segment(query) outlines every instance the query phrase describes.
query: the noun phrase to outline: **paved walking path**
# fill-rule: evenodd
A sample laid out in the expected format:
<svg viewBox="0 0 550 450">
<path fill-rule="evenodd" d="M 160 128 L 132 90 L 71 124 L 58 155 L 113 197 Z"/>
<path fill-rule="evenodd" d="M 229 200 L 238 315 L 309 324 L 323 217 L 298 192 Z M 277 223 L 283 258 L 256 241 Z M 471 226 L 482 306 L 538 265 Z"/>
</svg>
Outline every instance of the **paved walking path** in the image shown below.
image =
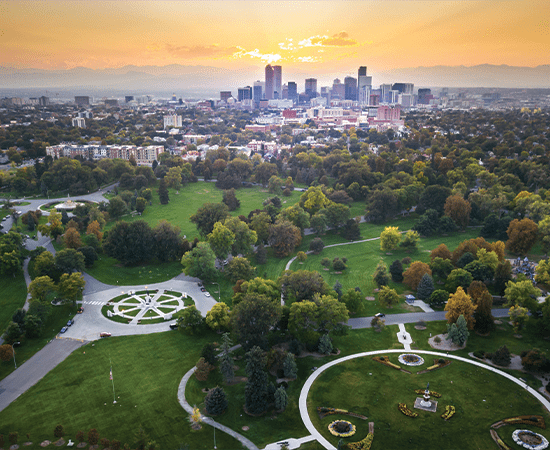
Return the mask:
<svg viewBox="0 0 550 450">
<path fill-rule="evenodd" d="M 339 363 L 357 358 L 381 354 L 396 353 L 403 353 L 403 350 L 397 349 L 389 349 L 385 350 L 379 350 L 354 354 L 343 357 L 332 361 L 318 368 L 306 381 L 301 391 L 299 399 L 299 408 L 302 419 L 306 427 L 313 437 L 327 450 L 337 450 L 327 439 L 323 437 L 315 427 L 310 419 L 307 407 L 307 399 L 309 391 L 315 380 L 327 369 Z M 414 352 L 418 354 L 431 355 L 438 357 L 449 358 L 475 365 L 500 375 L 510 380 L 526 390 L 538 400 L 542 403 L 545 408 L 550 412 L 550 402 L 542 395 L 517 378 L 503 371 L 496 368 L 477 361 L 458 356 L 433 351 L 415 350 Z"/>
<path fill-rule="evenodd" d="M 302 444 L 315 440 L 316 440 L 316 436 L 311 435 L 298 439 L 294 438 L 290 438 L 276 442 L 277 443 L 268 444 L 263 450 L 281 450 L 282 445 L 286 444 L 289 450 L 298 449 Z"/>
<path fill-rule="evenodd" d="M 251 450 L 259 450 L 257 446 L 251 441 L 245 437 L 231 429 L 215 421 L 209 417 L 201 415 L 202 422 L 207 424 L 226 433 L 241 442 L 241 444 Z M 185 374 L 180 383 L 178 390 L 178 400 L 180 404 L 184 409 L 184 410 L 190 414 L 194 411 L 190 404 L 186 401 L 185 392 L 186 384 L 197 368 L 194 367 Z"/>
<path fill-rule="evenodd" d="M 398 324 L 399 330 L 397 334 L 398 340 L 401 344 L 403 344 L 405 350 L 410 351 L 411 349 L 412 339 L 411 335 L 407 332 L 403 323 L 399 323 L 401 324 Z"/>
</svg>

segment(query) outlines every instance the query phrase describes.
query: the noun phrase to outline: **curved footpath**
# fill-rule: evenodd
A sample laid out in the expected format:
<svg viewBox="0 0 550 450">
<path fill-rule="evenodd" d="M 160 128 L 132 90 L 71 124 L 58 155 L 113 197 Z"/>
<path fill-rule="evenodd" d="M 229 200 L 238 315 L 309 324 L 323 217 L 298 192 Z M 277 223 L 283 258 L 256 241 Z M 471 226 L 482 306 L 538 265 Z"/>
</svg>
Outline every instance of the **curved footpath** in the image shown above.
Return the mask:
<svg viewBox="0 0 550 450">
<path fill-rule="evenodd" d="M 299 399 L 299 408 L 302 419 L 307 429 L 326 450 L 336 450 L 336 448 L 326 439 L 321 435 L 311 421 L 307 407 L 307 397 L 310 389 L 316 379 L 327 369 L 342 362 L 357 358 L 379 354 L 396 353 L 403 353 L 403 349 L 388 349 L 359 353 L 346 356 L 332 361 L 318 368 L 306 381 L 301 391 Z M 496 368 L 477 361 L 458 356 L 433 351 L 415 350 L 413 353 L 422 354 L 454 359 L 480 367 L 500 375 L 510 380 L 525 389 L 539 401 L 550 412 L 550 402 L 538 392 L 530 387 L 525 383 L 505 372 Z"/>
</svg>

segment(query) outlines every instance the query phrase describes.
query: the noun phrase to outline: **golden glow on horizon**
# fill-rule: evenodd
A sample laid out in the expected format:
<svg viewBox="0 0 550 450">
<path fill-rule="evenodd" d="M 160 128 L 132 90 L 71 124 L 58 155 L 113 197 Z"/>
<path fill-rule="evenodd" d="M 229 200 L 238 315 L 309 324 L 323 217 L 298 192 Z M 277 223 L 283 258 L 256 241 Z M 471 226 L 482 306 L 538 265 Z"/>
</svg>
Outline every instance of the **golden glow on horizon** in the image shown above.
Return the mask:
<svg viewBox="0 0 550 450">
<path fill-rule="evenodd" d="M 58 69 L 80 66 L 95 68 L 119 67 L 130 64 L 139 65 L 198 64 L 232 68 L 259 66 L 271 63 L 284 65 L 286 70 L 301 70 L 314 65 L 319 72 L 354 70 L 361 64 L 377 70 L 416 66 L 496 64 L 527 66 L 550 64 L 550 4 L 547 0 L 481 1 L 320 1 L 316 2 L 296 1 L 265 2 L 261 1 L 125 1 L 0 1 L 0 13 L 4 19 L 0 25 L 0 66 Z"/>
</svg>

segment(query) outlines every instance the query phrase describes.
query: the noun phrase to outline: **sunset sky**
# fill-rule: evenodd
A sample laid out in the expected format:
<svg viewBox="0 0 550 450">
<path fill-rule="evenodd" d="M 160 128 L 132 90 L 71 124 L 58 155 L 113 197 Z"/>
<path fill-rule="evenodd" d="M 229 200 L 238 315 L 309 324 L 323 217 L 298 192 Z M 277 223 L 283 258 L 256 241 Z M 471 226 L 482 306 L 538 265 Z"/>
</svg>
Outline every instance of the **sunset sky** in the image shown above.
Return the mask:
<svg viewBox="0 0 550 450">
<path fill-rule="evenodd" d="M 26 68 L 61 69 L 82 66 L 92 68 L 120 67 L 128 64 L 143 65 L 206 65 L 231 68 L 262 67 L 269 62 L 283 65 L 286 72 L 310 70 L 313 65 L 317 72 L 356 72 L 359 65 L 367 65 L 371 72 L 403 67 L 450 65 L 502 64 L 524 66 L 550 65 L 550 0 L 500 1 L 346 1 L 215 1 L 106 1 L 83 0 L 70 2 L 58 1 L 0 1 L 0 66 Z"/>
</svg>

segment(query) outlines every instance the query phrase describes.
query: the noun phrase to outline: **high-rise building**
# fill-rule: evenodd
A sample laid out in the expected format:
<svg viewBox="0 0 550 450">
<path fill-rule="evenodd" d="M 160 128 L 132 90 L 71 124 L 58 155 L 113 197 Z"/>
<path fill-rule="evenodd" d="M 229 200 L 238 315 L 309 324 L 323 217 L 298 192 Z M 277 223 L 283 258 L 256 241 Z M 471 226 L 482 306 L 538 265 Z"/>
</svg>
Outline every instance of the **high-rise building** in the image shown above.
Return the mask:
<svg viewBox="0 0 550 450">
<path fill-rule="evenodd" d="M 265 68 L 265 97 L 268 101 L 269 100 L 274 98 L 274 70 L 271 65 L 268 64 Z"/>
<path fill-rule="evenodd" d="M 369 104 L 367 90 L 372 89 L 372 77 L 367 76 L 367 66 L 362 66 L 358 68 L 357 100 L 362 104 Z"/>
<path fill-rule="evenodd" d="M 49 104 L 49 98 L 44 96 L 41 96 L 39 99 L 39 105 L 42 106 L 48 106 Z"/>
<path fill-rule="evenodd" d="M 335 99 L 344 100 L 345 98 L 345 85 L 341 83 L 340 79 L 336 78 L 338 79 L 334 79 L 331 91 L 331 99 Z"/>
<path fill-rule="evenodd" d="M 281 97 L 283 99 L 288 99 L 288 86 L 287 84 L 283 84 L 282 88 L 282 92 Z"/>
<path fill-rule="evenodd" d="M 309 78 L 305 80 L 305 93 L 308 97 L 313 98 L 317 97 L 317 79 L 313 78 Z"/>
<path fill-rule="evenodd" d="M 223 101 L 227 102 L 228 99 L 232 97 L 232 95 L 231 91 L 220 91 L 220 100 Z"/>
<path fill-rule="evenodd" d="M 248 100 L 252 100 L 253 96 L 253 91 L 252 87 L 248 86 L 247 86 L 243 88 L 238 88 L 238 101 Z"/>
<path fill-rule="evenodd" d="M 273 66 L 274 82 L 274 98 L 282 98 L 282 66 Z M 279 96 L 275 97 L 275 93 L 279 94 L 277 95 Z"/>
<path fill-rule="evenodd" d="M 88 96 L 75 96 L 75 103 L 80 106 L 86 105 L 90 105 L 90 97 Z"/>
<path fill-rule="evenodd" d="M 351 100 L 356 101 L 357 99 L 357 81 L 354 77 L 348 76 L 344 78 L 345 94 L 345 99 L 347 100 Z"/>
<path fill-rule="evenodd" d="M 396 90 L 400 92 L 398 93 L 405 94 L 413 94 L 414 87 L 414 83 L 396 83 L 392 85 L 392 90 Z"/>
<path fill-rule="evenodd" d="M 390 84 L 384 84 L 380 85 L 380 92 L 381 90 L 380 97 L 380 102 L 385 103 L 389 103 L 390 101 L 390 94 L 389 94 L 392 89 L 392 85 Z"/>
<path fill-rule="evenodd" d="M 253 98 L 255 103 L 259 103 L 261 100 L 263 96 L 263 90 L 264 83 L 258 80 L 259 81 L 254 82 L 253 87 Z"/>
<path fill-rule="evenodd" d="M 298 99 L 297 85 L 296 82 L 289 81 L 288 84 L 288 99 L 293 100 L 295 103 Z"/>
</svg>

